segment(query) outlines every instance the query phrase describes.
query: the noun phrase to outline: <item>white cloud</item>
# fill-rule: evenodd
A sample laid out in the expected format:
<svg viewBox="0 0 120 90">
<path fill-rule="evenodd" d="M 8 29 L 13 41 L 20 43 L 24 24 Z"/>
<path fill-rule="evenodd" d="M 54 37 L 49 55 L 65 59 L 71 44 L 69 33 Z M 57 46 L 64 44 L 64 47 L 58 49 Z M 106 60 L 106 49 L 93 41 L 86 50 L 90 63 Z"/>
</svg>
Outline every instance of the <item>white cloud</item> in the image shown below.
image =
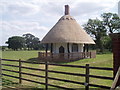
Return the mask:
<svg viewBox="0 0 120 90">
<path fill-rule="evenodd" d="M 40 41 L 42 39 L 44 35 L 48 32 L 49 29 L 48 28 L 44 26 L 40 26 L 38 22 L 28 22 L 14 21 L 9 22 L 3 21 L 1 22 L 0 23 L 0 27 L 2 30 L 2 40 L 1 44 L 5 44 L 5 41 L 7 41 L 9 37 L 14 36 L 22 36 L 23 34 L 30 33 L 34 35 L 39 38 L 40 38 Z"/>
<path fill-rule="evenodd" d="M 19 1 L 12 3 L 5 2 L 1 2 L 1 8 L 4 8 L 3 13 L 7 13 L 15 15 L 20 15 L 25 16 L 28 15 L 26 16 L 30 15 L 33 15 L 39 12 L 40 9 L 39 6 L 33 4 L 22 2 L 24 1 L 21 1 L 17 2 Z M 4 12 L 4 10 L 5 10 L 5 11 Z"/>
<path fill-rule="evenodd" d="M 76 16 L 80 16 L 78 15 L 82 16 L 80 15 L 92 14 L 90 13 L 95 14 L 102 12 L 102 11 L 111 10 L 109 9 L 114 8 L 112 7 L 116 4 L 113 4 L 116 2 L 112 3 L 114 2 L 107 2 L 99 0 L 95 0 L 97 1 L 94 1 L 90 2 L 92 1 L 84 2 L 86 1 L 81 2 L 77 2 L 73 7 L 73 8 L 71 12 Z"/>
<path fill-rule="evenodd" d="M 5 11 L 6 13 L 6 9 L 4 3 L 1 3 L 0 1 L 0 14 L 4 13 Z"/>
<path fill-rule="evenodd" d="M 41 39 L 42 39 L 44 35 L 48 32 L 61 16 L 64 15 L 64 5 L 68 4 L 70 7 L 70 13 L 81 25 L 86 22 L 89 18 L 94 18 L 98 17 L 104 12 L 117 12 L 117 2 L 120 0 L 90 0 L 92 1 L 88 0 L 0 0 L 0 14 L 4 16 L 0 16 L 0 17 L 2 20 L 1 24 L 0 22 L 0 28 L 3 30 L 0 33 L 4 33 L 2 35 L 3 41 L 0 43 L 2 44 L 10 37 L 16 35 L 20 35 L 20 36 L 26 33 L 31 33 L 40 38 Z"/>
</svg>

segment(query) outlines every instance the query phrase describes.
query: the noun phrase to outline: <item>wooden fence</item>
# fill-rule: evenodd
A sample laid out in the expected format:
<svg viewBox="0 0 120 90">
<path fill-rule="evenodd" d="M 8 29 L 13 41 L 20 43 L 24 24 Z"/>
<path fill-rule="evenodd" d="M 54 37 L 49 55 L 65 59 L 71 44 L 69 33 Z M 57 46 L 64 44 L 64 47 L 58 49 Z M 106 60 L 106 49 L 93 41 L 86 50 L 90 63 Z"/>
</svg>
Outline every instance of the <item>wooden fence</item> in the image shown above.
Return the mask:
<svg viewBox="0 0 120 90">
<path fill-rule="evenodd" d="M 19 79 L 19 82 L 21 85 L 22 81 L 23 80 L 36 83 L 39 84 L 45 85 L 45 90 L 48 90 L 48 86 L 56 87 L 57 88 L 67 89 L 71 89 L 73 88 L 65 87 L 57 85 L 50 84 L 48 83 L 49 79 L 54 80 L 56 80 L 66 82 L 77 84 L 83 85 L 85 86 L 85 90 L 89 90 L 89 88 L 90 86 L 95 87 L 97 87 L 105 89 L 110 89 L 110 87 L 108 86 L 99 85 L 95 84 L 92 84 L 88 81 L 90 81 L 90 78 L 102 79 L 109 80 L 113 80 L 113 77 L 101 76 L 94 75 L 90 75 L 90 69 L 102 70 L 106 70 L 110 71 L 114 70 L 112 68 L 98 67 L 92 67 L 88 65 L 90 64 L 86 64 L 86 66 L 72 65 L 56 64 L 46 62 L 44 63 L 29 62 L 27 61 L 17 60 L 1 59 L 1 61 L 7 61 L 16 62 L 20 63 L 18 65 L 2 64 L 1 63 L 2 67 L 5 66 L 13 67 L 18 68 L 19 68 L 19 71 L 6 69 L 5 68 L 2 68 L 2 71 L 6 71 L 18 73 L 19 74 L 18 78 L 17 76 L 10 75 L 3 73 L 2 72 L 2 76 L 6 76 L 11 77 L 18 79 Z M 48 66 L 50 65 L 56 66 L 67 67 L 77 68 L 81 68 L 85 69 L 86 73 L 85 71 L 85 74 L 74 73 L 70 72 L 57 71 L 53 70 L 49 70 Z M 49 73 L 48 72 L 63 74 L 67 75 L 71 75 L 76 76 L 85 77 L 85 82 L 75 81 L 65 79 L 61 79 L 53 77 L 49 77 Z M 38 64 L 43 64 L 45 65 L 45 69 L 41 69 L 30 67 L 22 66 L 22 63 Z M 45 76 L 32 74 L 24 72 L 22 72 L 22 69 L 26 69 L 38 71 L 43 71 L 45 72 Z M 27 75 L 34 76 L 40 78 L 44 78 L 45 80 L 44 84 L 43 82 L 39 82 L 34 80 L 27 79 L 22 77 L 22 75 Z"/>
<path fill-rule="evenodd" d="M 38 52 L 38 59 L 41 61 L 46 61 L 46 60 L 50 62 L 69 62 L 74 61 L 85 58 L 95 58 L 96 56 L 96 51 L 92 51 L 90 52 L 79 52 L 65 53 L 53 53 L 47 52 L 49 53 L 42 52 Z"/>
</svg>

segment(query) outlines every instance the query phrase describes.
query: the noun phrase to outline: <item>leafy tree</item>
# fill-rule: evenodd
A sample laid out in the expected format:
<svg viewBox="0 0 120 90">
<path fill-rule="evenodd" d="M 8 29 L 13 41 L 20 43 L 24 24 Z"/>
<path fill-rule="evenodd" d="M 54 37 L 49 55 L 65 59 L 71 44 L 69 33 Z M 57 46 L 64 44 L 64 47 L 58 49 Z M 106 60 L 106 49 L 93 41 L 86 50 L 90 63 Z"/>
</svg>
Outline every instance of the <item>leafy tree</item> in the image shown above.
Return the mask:
<svg viewBox="0 0 120 90">
<path fill-rule="evenodd" d="M 35 37 L 32 42 L 31 45 L 32 43 L 32 47 L 34 50 L 38 50 L 40 47 L 40 43 L 39 38 Z"/>
<path fill-rule="evenodd" d="M 24 37 L 26 42 L 26 46 L 28 49 L 28 50 L 32 49 L 37 50 L 39 49 L 40 43 L 39 38 L 38 38 L 33 35 L 29 33 L 28 34 L 24 34 L 23 37 Z"/>
<path fill-rule="evenodd" d="M 14 50 L 22 49 L 24 46 L 25 45 L 25 41 L 23 37 L 17 36 L 12 36 L 14 37 L 10 37 L 6 43 L 8 44 L 8 48 L 10 48 Z"/>
<path fill-rule="evenodd" d="M 104 48 L 110 50 L 108 51 L 112 51 L 112 42 L 111 38 L 107 35 L 108 36 L 104 36 L 103 39 L 103 44 Z"/>
<path fill-rule="evenodd" d="M 32 49 L 32 43 L 35 36 L 31 34 L 27 33 L 29 34 L 24 34 L 23 36 L 25 40 L 26 46 L 28 49 L 28 51 L 31 47 Z"/>
<path fill-rule="evenodd" d="M 89 19 L 87 23 L 88 24 L 85 24 L 83 25 L 85 30 L 86 30 L 88 34 L 89 34 L 94 38 L 96 43 L 96 47 L 100 49 L 100 52 L 103 52 L 103 44 L 102 40 L 105 35 L 106 37 L 106 29 L 103 25 L 103 22 L 98 19 Z"/>
<path fill-rule="evenodd" d="M 104 13 L 102 14 L 101 15 L 101 16 L 103 20 L 103 24 L 106 28 L 108 31 L 108 32 L 113 33 L 118 31 L 119 33 L 120 31 L 119 32 L 120 28 L 120 19 L 118 15 L 113 13 Z"/>
</svg>

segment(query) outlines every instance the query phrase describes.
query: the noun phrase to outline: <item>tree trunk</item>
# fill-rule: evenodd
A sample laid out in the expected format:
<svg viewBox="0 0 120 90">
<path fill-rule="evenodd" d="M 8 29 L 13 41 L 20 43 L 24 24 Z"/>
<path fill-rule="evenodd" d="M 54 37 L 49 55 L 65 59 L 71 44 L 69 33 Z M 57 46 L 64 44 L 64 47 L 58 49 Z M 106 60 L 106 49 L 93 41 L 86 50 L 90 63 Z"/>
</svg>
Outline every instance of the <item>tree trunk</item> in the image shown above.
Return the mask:
<svg viewBox="0 0 120 90">
<path fill-rule="evenodd" d="M 103 48 L 103 44 L 101 38 L 95 38 L 97 39 L 96 42 L 97 48 L 101 50 L 100 51 L 102 54 L 104 50 Z"/>
</svg>

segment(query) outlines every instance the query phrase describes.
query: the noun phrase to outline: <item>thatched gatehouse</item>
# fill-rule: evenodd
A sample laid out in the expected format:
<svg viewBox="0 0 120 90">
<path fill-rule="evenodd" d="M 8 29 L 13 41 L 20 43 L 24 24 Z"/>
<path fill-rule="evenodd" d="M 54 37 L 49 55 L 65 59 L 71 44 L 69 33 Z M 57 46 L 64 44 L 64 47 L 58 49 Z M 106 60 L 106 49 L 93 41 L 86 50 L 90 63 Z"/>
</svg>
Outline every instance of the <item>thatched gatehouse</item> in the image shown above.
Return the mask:
<svg viewBox="0 0 120 90">
<path fill-rule="evenodd" d="M 42 40 L 41 43 L 45 44 L 46 46 L 46 51 L 45 53 L 41 52 L 39 52 L 39 59 L 41 60 L 58 61 L 69 61 L 73 60 L 72 61 L 77 59 L 86 58 L 86 57 L 89 58 L 95 57 L 95 52 L 88 52 L 88 49 L 86 53 L 84 49 L 88 44 L 95 44 L 95 43 L 90 36 L 86 33 L 72 16 L 70 16 L 69 10 L 69 6 L 67 5 L 65 5 L 65 15 L 61 17 L 58 21 L 53 27 L 46 35 Z M 48 52 L 48 46 L 50 46 L 50 52 Z"/>
</svg>

